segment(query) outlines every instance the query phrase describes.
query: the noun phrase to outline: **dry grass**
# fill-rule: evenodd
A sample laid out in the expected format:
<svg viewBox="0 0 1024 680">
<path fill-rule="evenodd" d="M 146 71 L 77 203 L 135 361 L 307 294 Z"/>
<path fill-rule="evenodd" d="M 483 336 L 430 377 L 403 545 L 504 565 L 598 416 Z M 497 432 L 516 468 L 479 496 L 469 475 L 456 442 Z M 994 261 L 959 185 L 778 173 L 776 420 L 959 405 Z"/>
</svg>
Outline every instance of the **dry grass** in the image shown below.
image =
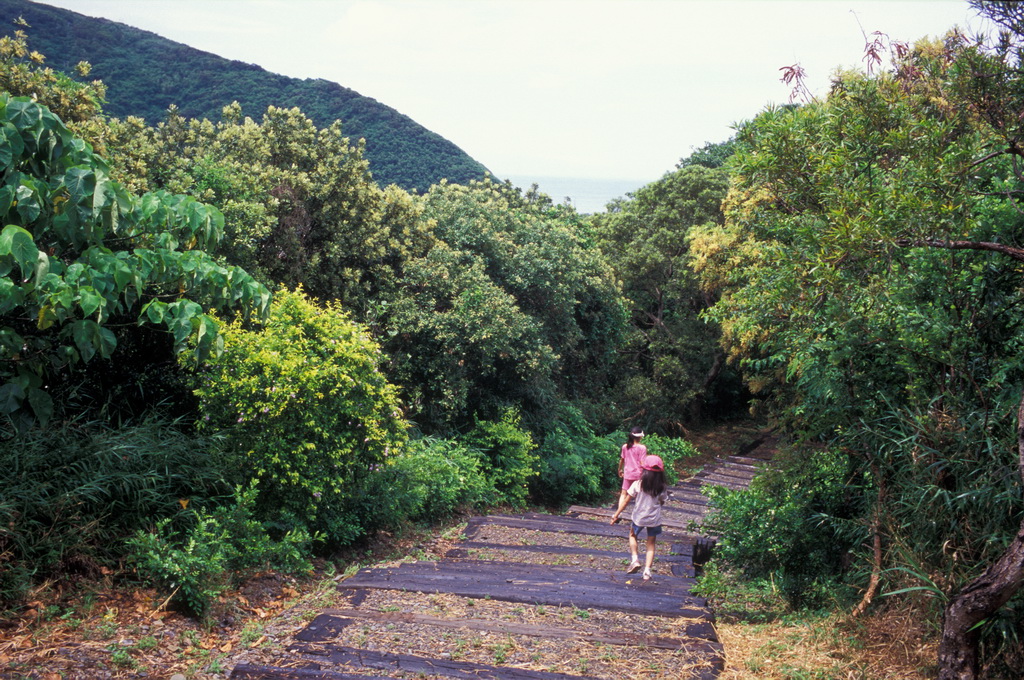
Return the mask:
<svg viewBox="0 0 1024 680">
<path fill-rule="evenodd" d="M 717 630 L 725 649 L 727 664 L 720 680 L 827 680 L 929 680 L 936 677 L 936 648 L 934 636 L 920 623 L 925 618 L 915 611 L 894 609 L 874 612 L 855 620 L 844 615 L 808 616 L 798 622 L 792 619 L 762 624 L 739 623 L 719 624 Z"/>
</svg>

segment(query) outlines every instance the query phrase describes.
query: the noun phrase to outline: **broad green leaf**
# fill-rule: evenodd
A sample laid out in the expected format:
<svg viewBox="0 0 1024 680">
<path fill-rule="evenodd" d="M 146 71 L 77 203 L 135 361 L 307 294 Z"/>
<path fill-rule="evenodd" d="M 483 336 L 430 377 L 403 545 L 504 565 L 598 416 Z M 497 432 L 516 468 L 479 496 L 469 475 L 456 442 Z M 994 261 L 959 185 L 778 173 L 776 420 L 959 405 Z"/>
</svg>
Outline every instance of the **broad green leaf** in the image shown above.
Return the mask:
<svg viewBox="0 0 1024 680">
<path fill-rule="evenodd" d="M 48 304 L 40 306 L 40 307 L 37 317 L 37 328 L 40 330 L 45 330 L 53 326 L 59 319 L 53 306 Z"/>
<path fill-rule="evenodd" d="M 7 215 L 14 204 L 16 194 L 15 187 L 10 185 L 5 185 L 0 188 L 0 217 Z"/>
<path fill-rule="evenodd" d="M 83 361 L 87 363 L 95 356 L 100 347 L 100 327 L 95 321 L 89 320 L 77 320 L 71 323 L 71 332 L 72 338 Z"/>
<path fill-rule="evenodd" d="M 38 129 L 41 123 L 43 116 L 43 111 L 42 107 L 27 98 L 15 98 L 8 102 L 6 111 L 8 119 L 17 129 Z"/>
<path fill-rule="evenodd" d="M 12 255 L 17 262 L 21 270 L 23 278 L 28 278 L 34 272 L 39 260 L 40 251 L 36 247 L 31 234 L 26 230 L 15 225 L 7 225 L 0 234 L 0 255 Z"/>
<path fill-rule="evenodd" d="M 79 293 L 79 304 L 85 317 L 91 317 L 99 309 L 103 302 L 102 296 L 96 293 L 96 291 L 89 287 L 83 287 Z"/>
<path fill-rule="evenodd" d="M 95 173 L 90 169 L 86 167 L 75 167 L 69 169 L 65 174 L 64 183 L 70 195 L 72 201 L 76 203 L 81 203 L 91 196 L 96 187 L 96 180 Z"/>
<path fill-rule="evenodd" d="M 163 322 L 167 309 L 167 303 L 157 300 L 153 300 L 145 305 L 140 316 L 140 323 L 142 314 L 151 323 L 158 324 Z"/>
<path fill-rule="evenodd" d="M 25 293 L 24 289 L 16 284 L 8 278 L 0 278 L 0 314 L 5 314 L 20 306 L 24 301 L 24 297 Z"/>
<path fill-rule="evenodd" d="M 38 282 L 44 279 L 50 271 L 50 259 L 47 254 L 41 251 L 38 251 L 38 259 L 35 271 L 34 280 Z"/>
<path fill-rule="evenodd" d="M 25 391 L 23 387 L 16 383 L 9 382 L 0 386 L 0 413 L 12 413 L 18 409 L 25 397 Z"/>
<path fill-rule="evenodd" d="M 39 217 L 42 211 L 38 195 L 35 189 L 34 183 L 27 182 L 19 186 L 16 192 L 16 211 L 25 223 L 32 223 Z"/>
<path fill-rule="evenodd" d="M 43 390 L 38 388 L 31 388 L 28 392 L 28 400 L 37 421 L 44 427 L 48 424 L 53 414 L 53 401 L 49 394 Z"/>
</svg>

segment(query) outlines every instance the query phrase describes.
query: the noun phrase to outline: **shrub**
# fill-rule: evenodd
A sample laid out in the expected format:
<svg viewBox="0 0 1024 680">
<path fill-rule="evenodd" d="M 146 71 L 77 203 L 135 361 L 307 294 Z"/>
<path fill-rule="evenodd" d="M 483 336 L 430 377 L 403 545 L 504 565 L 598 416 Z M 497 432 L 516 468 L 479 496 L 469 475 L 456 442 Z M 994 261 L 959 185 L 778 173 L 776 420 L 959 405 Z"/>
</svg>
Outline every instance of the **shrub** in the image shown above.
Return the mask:
<svg viewBox="0 0 1024 680">
<path fill-rule="evenodd" d="M 194 435 L 172 422 L 152 418 L 115 429 L 96 422 L 66 422 L 58 427 L 36 429 L 0 442 L 0 595 L 0 603 L 15 604 L 34 581 L 74 571 L 89 572 L 120 559 L 124 539 L 146 523 L 180 510 L 179 500 L 230 496 L 231 486 L 217 440 Z"/>
<path fill-rule="evenodd" d="M 644 437 L 643 444 L 647 447 L 649 455 L 657 455 L 663 459 L 666 475 L 669 484 L 675 484 L 678 480 L 678 474 L 676 470 L 676 463 L 683 459 L 700 455 L 699 450 L 690 442 L 681 438 L 666 437 L 655 434 Z"/>
<path fill-rule="evenodd" d="M 595 502 L 607 496 L 609 490 L 618 485 L 616 475 L 619 444 L 616 436 L 598 437 L 588 430 L 571 431 L 562 426 L 546 436 L 540 449 L 539 474 L 531 484 L 531 492 L 537 501 L 552 507 L 576 503 Z"/>
<path fill-rule="evenodd" d="M 528 494 L 528 484 L 538 473 L 539 457 L 533 453 L 536 446 L 529 433 L 520 428 L 520 415 L 513 409 L 507 409 L 499 421 L 477 420 L 475 428 L 464 437 L 466 444 L 477 451 L 485 477 L 496 494 L 492 501 L 498 504 L 505 503 L 513 507 L 524 507 Z"/>
<path fill-rule="evenodd" d="M 405 442 L 405 430 L 395 389 L 377 368 L 381 352 L 364 328 L 354 322 L 335 304 L 320 306 L 300 292 L 280 291 L 275 296 L 267 325 L 251 331 L 238 322 L 223 326 L 224 353 L 199 375 L 198 390 L 203 428 L 222 432 L 238 466 L 259 488 L 255 515 L 284 533 L 298 526 L 322 535 L 330 544 L 345 545 L 364 533 L 369 519 L 355 512 L 358 498 L 371 473 Z"/>
<path fill-rule="evenodd" d="M 416 521 L 431 521 L 449 516 L 461 508 L 479 507 L 495 496 L 495 491 L 483 473 L 479 456 L 463 444 L 453 440 L 427 437 L 412 441 L 390 460 L 377 479 L 370 497 L 378 505 L 381 524 L 394 526 L 404 519 Z"/>
<path fill-rule="evenodd" d="M 704 531 L 720 535 L 718 544 L 719 558 L 736 567 L 750 578 L 772 578 L 793 607 L 813 607 L 825 604 L 837 592 L 845 556 L 851 547 L 862 542 L 865 534 L 853 537 L 845 520 L 851 515 L 846 492 L 850 468 L 846 456 L 829 450 L 809 452 L 798 458 L 777 458 L 776 466 L 754 479 L 748 490 L 730 490 L 720 487 L 706 487 L 705 491 L 715 508 L 703 521 Z"/>
<path fill-rule="evenodd" d="M 225 590 L 260 568 L 269 568 L 292 573 L 311 570 L 311 566 L 304 556 L 309 550 L 310 537 L 302 528 L 289 532 L 279 541 L 272 540 L 260 523 L 252 517 L 258 492 L 254 486 L 243 490 L 240 486 L 236 491 L 233 503 L 210 510 L 187 511 L 189 527 L 186 531 L 174 530 L 172 517 L 159 520 L 152 531 L 139 530 L 128 542 L 131 557 L 140 575 L 172 595 L 175 601 L 193 614 L 206 615 L 218 596 Z"/>
</svg>

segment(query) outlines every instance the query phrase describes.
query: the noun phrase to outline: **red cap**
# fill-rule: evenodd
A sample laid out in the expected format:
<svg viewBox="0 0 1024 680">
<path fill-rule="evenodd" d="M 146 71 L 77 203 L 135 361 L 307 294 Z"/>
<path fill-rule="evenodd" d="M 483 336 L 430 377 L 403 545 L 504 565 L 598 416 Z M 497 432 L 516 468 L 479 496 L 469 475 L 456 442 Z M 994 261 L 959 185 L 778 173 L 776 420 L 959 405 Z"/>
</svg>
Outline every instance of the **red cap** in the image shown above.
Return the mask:
<svg viewBox="0 0 1024 680">
<path fill-rule="evenodd" d="M 664 465 L 662 460 L 659 456 L 653 455 L 648 455 L 643 459 L 642 468 L 645 470 L 664 471 Z"/>
</svg>

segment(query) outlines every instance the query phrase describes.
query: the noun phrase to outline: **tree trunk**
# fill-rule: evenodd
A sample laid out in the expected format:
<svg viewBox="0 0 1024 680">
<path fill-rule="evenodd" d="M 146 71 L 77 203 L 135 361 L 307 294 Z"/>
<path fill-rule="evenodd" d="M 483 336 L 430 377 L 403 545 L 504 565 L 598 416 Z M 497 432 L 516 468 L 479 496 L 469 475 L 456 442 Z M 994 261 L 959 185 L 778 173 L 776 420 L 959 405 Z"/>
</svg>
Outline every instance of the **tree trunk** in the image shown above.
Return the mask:
<svg viewBox="0 0 1024 680">
<path fill-rule="evenodd" d="M 970 583 L 957 594 L 946 607 L 943 619 L 943 627 L 939 650 L 939 680 L 974 680 L 978 673 L 978 631 L 976 625 L 996 612 L 1024 585 L 1024 519 L 1019 531 L 1002 556 L 979 577 Z M 1024 482 L 1024 398 L 1018 410 L 1018 440 L 1019 470 Z"/>
</svg>

